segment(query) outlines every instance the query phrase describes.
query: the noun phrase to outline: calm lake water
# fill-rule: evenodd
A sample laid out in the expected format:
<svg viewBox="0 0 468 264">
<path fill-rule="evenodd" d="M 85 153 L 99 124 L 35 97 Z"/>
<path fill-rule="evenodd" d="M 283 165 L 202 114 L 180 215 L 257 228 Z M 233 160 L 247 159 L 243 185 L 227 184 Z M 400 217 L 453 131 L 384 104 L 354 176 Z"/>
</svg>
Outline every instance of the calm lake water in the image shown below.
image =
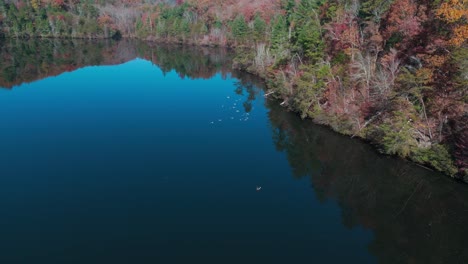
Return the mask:
<svg viewBox="0 0 468 264">
<path fill-rule="evenodd" d="M 140 42 L 30 41 L 7 41 L 0 42 L 0 134 L 0 263 L 468 263 L 468 187 L 438 174 L 404 161 L 379 155 L 369 146 L 303 120 L 279 106 L 279 101 L 264 99 L 263 83 L 252 76 L 231 71 L 232 55 L 228 50 L 160 46 Z"/>
</svg>

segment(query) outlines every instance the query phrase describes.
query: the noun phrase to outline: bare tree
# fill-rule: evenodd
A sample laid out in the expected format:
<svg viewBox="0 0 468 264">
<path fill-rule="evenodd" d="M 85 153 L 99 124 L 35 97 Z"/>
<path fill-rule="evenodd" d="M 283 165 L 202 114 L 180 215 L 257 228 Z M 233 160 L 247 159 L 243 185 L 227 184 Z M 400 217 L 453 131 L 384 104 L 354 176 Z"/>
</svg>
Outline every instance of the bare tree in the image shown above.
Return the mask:
<svg viewBox="0 0 468 264">
<path fill-rule="evenodd" d="M 359 50 L 356 54 L 354 62 L 351 65 L 352 72 L 351 73 L 351 78 L 357 83 L 361 84 L 365 90 L 365 94 L 366 100 L 370 98 L 370 93 L 372 82 L 374 78 L 375 74 L 376 62 L 376 57 L 369 54 L 362 54 Z"/>
<path fill-rule="evenodd" d="M 135 8 L 129 8 L 122 6 L 118 6 L 112 5 L 106 4 L 108 5 L 102 6 L 98 5 L 97 7 L 101 14 L 106 14 L 110 16 L 117 27 L 123 35 L 130 36 L 136 31 L 135 27 L 136 23 L 138 17 L 141 17 L 141 11 Z"/>
</svg>

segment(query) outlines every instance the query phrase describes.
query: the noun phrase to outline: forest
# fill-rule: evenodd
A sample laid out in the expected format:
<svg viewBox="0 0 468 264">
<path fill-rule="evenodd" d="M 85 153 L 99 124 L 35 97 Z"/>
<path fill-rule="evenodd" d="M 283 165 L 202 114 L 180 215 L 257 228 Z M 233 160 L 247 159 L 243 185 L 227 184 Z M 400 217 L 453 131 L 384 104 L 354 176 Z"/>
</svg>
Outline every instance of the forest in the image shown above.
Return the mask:
<svg viewBox="0 0 468 264">
<path fill-rule="evenodd" d="M 146 1 L 142 0 L 110 1 L 98 0 L 0 0 L 0 35 L 4 38 L 28 39 L 33 38 L 135 38 L 147 41 L 229 47 L 233 48 L 236 56 L 232 67 L 262 76 L 267 85 L 266 94 L 279 100 L 281 106 L 298 113 L 301 117 L 330 127 L 337 132 L 366 140 L 376 146 L 382 153 L 399 156 L 443 172 L 453 177 L 468 181 L 468 42 L 468 0 L 211 0 Z"/>
</svg>

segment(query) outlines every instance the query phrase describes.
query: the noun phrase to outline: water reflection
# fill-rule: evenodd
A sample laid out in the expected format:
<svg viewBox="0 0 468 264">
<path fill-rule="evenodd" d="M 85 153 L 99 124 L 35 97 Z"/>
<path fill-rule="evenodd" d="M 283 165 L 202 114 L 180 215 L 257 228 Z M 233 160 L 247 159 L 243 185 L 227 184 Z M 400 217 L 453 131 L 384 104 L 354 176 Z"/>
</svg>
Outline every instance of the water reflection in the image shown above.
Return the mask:
<svg viewBox="0 0 468 264">
<path fill-rule="evenodd" d="M 266 106 L 269 111 L 268 117 L 273 137 L 272 141 L 278 151 L 285 153 L 295 178 L 309 178 L 318 200 L 323 201 L 332 200 L 337 201 L 341 208 L 343 225 L 350 228 L 359 225 L 373 231 L 375 237 L 367 249 L 380 263 L 466 263 L 468 259 L 468 188 L 440 175 L 403 161 L 377 155 L 370 146 L 331 132 L 325 128 L 303 121 L 294 114 L 286 111 L 275 100 L 268 100 Z M 30 41 L 7 40 L 0 43 L 0 87 L 11 88 L 25 82 L 30 82 L 87 66 L 120 64 L 138 57 L 148 60 L 155 64 L 164 72 L 176 71 L 181 78 L 210 78 L 219 72 L 223 77 L 231 75 L 237 79 L 235 93 L 248 95 L 242 105 L 247 114 L 252 110 L 252 104 L 259 96 L 262 82 L 253 76 L 231 70 L 232 53 L 225 49 L 215 49 L 188 47 L 172 47 L 133 41 L 80 41 L 74 40 L 54 41 L 50 40 Z"/>
<path fill-rule="evenodd" d="M 374 240 L 369 246 L 369 251 L 376 256 L 380 263 L 466 263 L 468 256 L 468 190 L 465 185 L 453 182 L 443 176 L 403 161 L 378 155 L 367 145 L 331 132 L 327 129 L 301 120 L 295 115 L 285 111 L 278 106 L 277 102 L 269 101 L 267 106 L 270 110 L 269 117 L 273 133 L 273 140 L 278 150 L 286 153 L 294 176 L 298 178 L 309 177 L 318 199 L 324 201 L 331 199 L 337 200 L 342 209 L 343 224 L 348 227 L 359 225 L 371 229 L 374 234 Z"/>
<path fill-rule="evenodd" d="M 202 78 L 207 79 L 212 77 L 217 73 L 221 73 L 224 77 L 229 73 L 231 68 L 232 54 L 226 49 L 221 48 L 217 49 L 211 48 L 160 45 L 152 43 L 130 40 L 115 41 L 111 40 L 98 40 L 94 41 L 84 40 L 50 40 L 52 39 L 26 41 L 14 39 L 0 39 L 0 87 L 7 88 L 53 76 L 88 66 L 109 65 L 121 64 L 137 58 L 143 58 L 157 65 L 165 73 L 175 70 L 181 78 Z"/>
</svg>

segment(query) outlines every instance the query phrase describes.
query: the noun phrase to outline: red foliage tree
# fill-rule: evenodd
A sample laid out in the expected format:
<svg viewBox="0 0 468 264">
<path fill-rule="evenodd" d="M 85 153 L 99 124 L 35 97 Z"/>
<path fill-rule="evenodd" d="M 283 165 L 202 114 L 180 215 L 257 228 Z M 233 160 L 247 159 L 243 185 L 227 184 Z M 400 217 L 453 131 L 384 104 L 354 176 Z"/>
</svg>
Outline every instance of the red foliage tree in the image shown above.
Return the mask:
<svg viewBox="0 0 468 264">
<path fill-rule="evenodd" d="M 391 37 L 396 33 L 400 33 L 405 39 L 409 39 L 414 37 L 419 34 L 422 30 L 422 24 L 427 18 L 425 15 L 425 6 L 422 5 L 418 6 L 414 0 L 396 0 L 392 5 L 388 13 L 386 21 L 386 30 L 384 31 L 384 35 L 387 39 Z"/>
</svg>

